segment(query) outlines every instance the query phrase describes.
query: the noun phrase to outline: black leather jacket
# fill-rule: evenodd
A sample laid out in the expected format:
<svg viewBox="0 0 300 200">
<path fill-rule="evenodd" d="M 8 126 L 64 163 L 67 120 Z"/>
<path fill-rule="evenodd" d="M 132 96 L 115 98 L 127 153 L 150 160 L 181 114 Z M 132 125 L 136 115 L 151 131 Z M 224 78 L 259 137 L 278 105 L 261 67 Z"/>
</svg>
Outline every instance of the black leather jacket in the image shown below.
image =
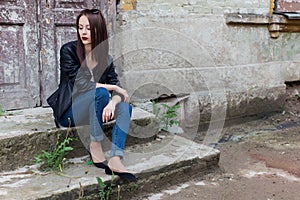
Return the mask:
<svg viewBox="0 0 300 200">
<path fill-rule="evenodd" d="M 73 41 L 63 45 L 60 50 L 60 83 L 58 88 L 47 100 L 48 103 L 53 110 L 55 118 L 59 120 L 67 109 L 72 105 L 72 97 L 73 99 L 77 96 L 83 93 L 96 88 L 96 82 L 91 81 L 92 75 L 87 67 L 81 67 L 79 59 L 77 55 L 76 50 L 77 41 Z M 107 84 L 120 85 L 117 74 L 115 71 L 114 65 L 110 56 L 109 57 L 107 63 L 107 68 L 103 70 L 99 69 L 98 65 L 93 69 L 94 79 L 100 83 Z"/>
</svg>

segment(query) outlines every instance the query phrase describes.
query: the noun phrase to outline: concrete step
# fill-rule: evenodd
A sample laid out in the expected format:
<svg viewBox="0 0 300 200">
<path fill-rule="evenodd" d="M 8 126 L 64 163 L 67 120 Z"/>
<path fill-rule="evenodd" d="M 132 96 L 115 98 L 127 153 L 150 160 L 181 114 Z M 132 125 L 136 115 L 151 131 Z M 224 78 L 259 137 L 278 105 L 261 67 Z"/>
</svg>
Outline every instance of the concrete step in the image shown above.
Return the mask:
<svg viewBox="0 0 300 200">
<path fill-rule="evenodd" d="M 67 156 L 74 157 L 82 156 L 87 154 L 86 148 L 89 143 L 89 133 L 88 126 L 84 126 L 71 129 L 65 128 L 57 129 L 55 126 L 52 115 L 52 110 L 49 108 L 35 108 L 33 109 L 29 109 L 7 112 L 4 116 L 0 116 L 0 171 L 9 170 L 13 170 L 23 166 L 33 164 L 34 157 L 42 151 L 51 149 L 56 143 L 58 135 L 66 136 L 67 132 L 72 137 L 80 139 L 70 145 L 76 150 Z M 127 146 L 147 142 L 153 140 L 158 131 L 158 123 L 154 115 L 139 108 L 135 107 L 133 109 L 131 125 L 127 139 Z M 109 149 L 110 147 L 109 137 L 114 121 L 104 124 L 104 130 L 107 137 L 106 138 L 104 144 L 104 149 Z"/>
<path fill-rule="evenodd" d="M 116 184 L 120 184 L 122 199 L 134 199 L 151 192 L 155 192 L 159 188 L 169 184 L 173 181 L 181 182 L 191 178 L 195 175 L 203 174 L 217 167 L 220 155 L 219 151 L 210 147 L 191 141 L 179 136 L 167 135 L 160 136 L 160 141 L 156 140 L 149 143 L 134 145 L 130 147 L 126 148 L 124 163 L 128 170 L 136 174 L 138 181 L 134 183 L 125 183 L 116 178 Z M 80 195 L 86 199 L 100 199 L 97 196 L 99 189 L 96 179 L 97 176 L 102 178 L 106 183 L 111 180 L 111 176 L 105 175 L 103 170 L 86 164 L 83 158 L 75 160 L 71 160 L 66 166 L 63 174 L 58 174 L 51 172 L 46 174 L 36 170 L 35 166 L 25 167 L 15 171 L 0 173 L 0 199 L 7 199 L 5 200 L 16 199 L 48 199 L 78 199 L 80 193 L 85 195 Z"/>
</svg>

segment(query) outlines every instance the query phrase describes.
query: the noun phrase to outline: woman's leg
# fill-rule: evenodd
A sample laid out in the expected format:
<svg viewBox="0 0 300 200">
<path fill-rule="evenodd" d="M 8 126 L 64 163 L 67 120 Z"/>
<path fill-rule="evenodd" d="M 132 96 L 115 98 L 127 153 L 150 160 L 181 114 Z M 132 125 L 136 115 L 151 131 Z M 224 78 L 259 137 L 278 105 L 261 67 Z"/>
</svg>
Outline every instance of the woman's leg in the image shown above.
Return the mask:
<svg viewBox="0 0 300 200">
<path fill-rule="evenodd" d="M 72 105 L 66 112 L 59 122 L 63 126 L 68 127 L 70 120 L 71 126 L 90 125 L 90 136 L 91 140 L 90 147 L 92 158 L 94 162 L 102 162 L 105 158 L 102 149 L 100 141 L 104 140 L 103 139 L 102 120 L 102 114 L 104 107 L 108 104 L 109 100 L 109 92 L 104 88 L 97 88 L 94 90 L 92 90 L 79 96 L 73 101 Z"/>
<path fill-rule="evenodd" d="M 100 143 L 103 139 L 103 127 L 102 116 L 103 110 L 108 103 L 110 98 L 108 90 L 104 88 L 98 88 L 96 89 L 95 100 L 90 107 L 89 113 L 90 115 L 90 135 L 91 139 L 90 146 L 90 152 L 94 163 L 101 163 L 106 160 L 104 154 L 101 143 Z"/>
<path fill-rule="evenodd" d="M 95 97 L 94 95 L 94 100 L 89 108 L 89 115 L 90 133 L 91 141 L 94 141 L 99 142 L 103 140 L 103 128 L 102 124 L 103 124 L 102 120 L 102 116 L 103 110 L 108 103 L 110 98 L 108 90 L 104 88 L 96 88 Z"/>
<path fill-rule="evenodd" d="M 128 103 L 122 102 L 116 106 L 115 115 L 116 121 L 113 128 L 112 133 L 112 145 L 110 154 L 111 158 L 109 162 L 109 165 L 113 170 L 121 172 L 127 171 L 121 162 L 121 158 L 123 158 L 126 139 L 130 124 L 130 120 L 132 112 L 132 107 Z"/>
<path fill-rule="evenodd" d="M 116 121 L 113 128 L 112 133 L 112 144 L 110 156 L 112 157 L 114 156 L 118 156 L 122 158 L 124 155 L 124 150 L 126 139 L 130 124 L 130 120 L 132 112 L 132 108 L 129 104 L 124 102 L 120 102 L 116 107 L 115 113 L 115 117 Z"/>
<path fill-rule="evenodd" d="M 109 92 L 104 88 L 97 88 L 94 90 L 88 91 L 88 92 L 77 97 L 74 101 L 72 105 L 72 109 L 74 122 L 75 126 L 86 125 L 90 125 L 90 137 L 91 141 L 95 141 L 99 142 L 103 140 L 102 119 L 102 114 L 104 107 L 108 104 L 109 98 Z"/>
</svg>

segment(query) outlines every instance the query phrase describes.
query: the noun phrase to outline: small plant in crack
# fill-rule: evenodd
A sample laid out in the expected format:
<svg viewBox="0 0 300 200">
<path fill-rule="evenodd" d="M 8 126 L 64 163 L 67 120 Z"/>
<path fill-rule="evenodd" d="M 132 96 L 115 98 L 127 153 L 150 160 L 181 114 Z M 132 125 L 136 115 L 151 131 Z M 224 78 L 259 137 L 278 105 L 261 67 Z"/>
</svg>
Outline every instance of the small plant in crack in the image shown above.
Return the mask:
<svg viewBox="0 0 300 200">
<path fill-rule="evenodd" d="M 3 109 L 2 105 L 0 103 L 0 116 L 4 116 L 5 115 L 5 111 Z"/>
<path fill-rule="evenodd" d="M 117 187 L 118 197 L 117 195 L 117 200 L 119 200 L 121 199 L 120 190 L 121 192 L 120 185 L 117 185 L 114 183 L 115 177 L 113 173 L 112 177 L 111 182 L 107 184 L 106 185 L 100 177 L 96 177 L 98 184 L 99 188 L 100 188 L 98 193 L 100 200 L 107 200 L 111 199 L 111 195 L 113 191 L 114 188 Z"/>
<path fill-rule="evenodd" d="M 15 112 L 8 111 L 2 108 L 4 107 L 0 104 L 0 116 L 12 116 L 17 114 L 21 114 L 23 112 L 21 111 L 16 111 L 18 112 L 14 111 Z"/>
<path fill-rule="evenodd" d="M 169 131 L 169 128 L 173 126 L 174 125 L 179 125 L 179 121 L 177 119 L 177 111 L 180 107 L 180 105 L 176 105 L 170 106 L 166 104 L 160 104 L 160 106 L 155 102 L 153 100 L 152 104 L 153 108 L 153 113 L 155 114 L 156 118 L 158 118 L 160 122 L 160 130 Z"/>
<path fill-rule="evenodd" d="M 127 189 L 128 192 L 134 192 L 138 190 L 139 188 L 140 190 L 141 185 L 137 183 L 134 183 L 130 185 L 129 186 Z"/>
<path fill-rule="evenodd" d="M 35 158 L 35 160 L 34 160 L 36 164 L 41 164 L 40 168 L 44 171 L 59 171 L 63 172 L 64 166 L 65 155 L 69 152 L 73 150 L 73 148 L 69 146 L 70 142 L 77 139 L 69 137 L 70 129 L 70 125 L 67 131 L 66 137 L 62 140 L 61 141 L 61 137 L 60 133 L 57 137 L 57 141 L 55 146 L 52 151 L 47 151 L 43 150 L 42 153 L 38 154 Z"/>
<path fill-rule="evenodd" d="M 163 126 L 162 125 L 162 130 L 168 131 L 168 129 L 174 125 L 179 125 L 179 121 L 177 119 L 177 111 L 180 107 L 180 105 L 178 105 L 170 106 L 166 104 L 162 104 L 162 105 L 165 109 L 165 110 L 162 114 L 161 119 Z"/>
</svg>

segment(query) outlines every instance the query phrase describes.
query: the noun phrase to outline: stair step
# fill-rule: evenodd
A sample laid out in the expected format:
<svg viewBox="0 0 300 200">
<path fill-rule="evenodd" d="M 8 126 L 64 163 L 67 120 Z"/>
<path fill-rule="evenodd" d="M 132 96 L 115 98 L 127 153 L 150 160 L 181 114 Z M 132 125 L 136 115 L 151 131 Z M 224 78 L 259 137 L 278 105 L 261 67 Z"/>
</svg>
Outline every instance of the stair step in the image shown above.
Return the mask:
<svg viewBox="0 0 300 200">
<path fill-rule="evenodd" d="M 171 180 L 184 181 L 184 177 L 188 178 L 195 174 L 204 173 L 213 168 L 217 167 L 220 153 L 219 151 L 210 147 L 191 141 L 179 136 L 169 135 L 165 135 L 161 141 L 156 140 L 149 143 L 134 145 L 130 147 L 126 148 L 124 162 L 129 171 L 135 172 L 139 182 L 132 186 L 131 183 L 122 183 L 121 188 L 121 194 L 124 199 L 132 199 L 137 196 L 143 194 L 147 191 L 151 192 L 151 188 L 157 190 L 157 186 L 162 185 L 166 185 Z M 4 172 L 0 174 L 0 199 L 52 199 L 78 199 L 79 195 L 79 191 L 84 191 L 84 196 L 88 199 L 97 199 L 95 195 L 100 191 L 96 179 L 97 175 L 107 182 L 111 180 L 111 176 L 105 175 L 103 170 L 86 164 L 83 157 L 76 162 L 66 165 L 63 175 L 59 175 L 53 172 L 46 174 L 36 171 L 34 166 L 27 167 L 11 172 Z"/>
<path fill-rule="evenodd" d="M 76 151 L 74 151 L 68 156 L 75 157 L 86 155 L 87 151 L 86 150 L 89 138 L 88 126 L 78 127 L 75 129 L 62 128 L 58 129 L 55 126 L 52 115 L 52 110 L 49 108 L 34 108 L 32 109 L 27 109 L 9 112 L 6 116 L 0 116 L 0 161 L 1 159 L 0 171 L 9 170 L 13 170 L 23 166 L 32 164 L 35 156 L 43 150 L 48 150 L 56 144 L 57 136 L 59 134 L 63 136 L 68 133 L 73 137 L 81 138 L 85 147 L 80 140 L 71 144 L 72 147 L 76 147 Z M 148 142 L 153 140 L 158 131 L 158 123 L 153 114 L 136 107 L 134 107 L 133 110 L 131 124 L 127 139 L 127 146 L 135 144 Z M 103 124 L 105 134 L 109 137 L 114 121 Z M 108 142 L 106 142 L 107 146 L 105 146 L 106 149 L 110 147 Z"/>
</svg>

